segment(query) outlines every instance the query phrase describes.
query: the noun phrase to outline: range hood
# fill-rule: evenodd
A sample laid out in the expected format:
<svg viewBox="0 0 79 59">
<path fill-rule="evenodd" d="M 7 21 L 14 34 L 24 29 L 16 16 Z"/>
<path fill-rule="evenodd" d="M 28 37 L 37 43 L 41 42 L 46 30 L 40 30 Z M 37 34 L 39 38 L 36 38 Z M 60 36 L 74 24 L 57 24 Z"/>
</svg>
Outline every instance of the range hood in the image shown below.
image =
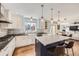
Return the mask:
<svg viewBox="0 0 79 59">
<path fill-rule="evenodd" d="M 3 17 L 0 18 L 0 23 L 5 23 L 10 24 L 12 23 L 8 21 L 7 18 Z"/>
<path fill-rule="evenodd" d="M 6 23 L 11 24 L 11 22 L 3 20 L 0 20 L 0 23 Z"/>
</svg>

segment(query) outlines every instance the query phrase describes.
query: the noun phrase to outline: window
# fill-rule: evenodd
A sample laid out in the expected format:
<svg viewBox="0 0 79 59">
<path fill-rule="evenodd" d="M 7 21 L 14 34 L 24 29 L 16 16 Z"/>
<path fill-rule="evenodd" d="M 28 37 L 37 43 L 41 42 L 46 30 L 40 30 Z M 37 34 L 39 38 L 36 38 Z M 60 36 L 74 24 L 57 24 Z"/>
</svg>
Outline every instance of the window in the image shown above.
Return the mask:
<svg viewBox="0 0 79 59">
<path fill-rule="evenodd" d="M 30 20 L 30 18 L 24 17 L 24 19 L 25 31 L 28 33 L 32 33 L 37 31 L 39 27 L 39 24 L 38 19 L 36 19 Z"/>
<path fill-rule="evenodd" d="M 35 32 L 36 30 L 36 23 L 26 23 L 25 26 L 25 30 L 28 32 Z"/>
</svg>

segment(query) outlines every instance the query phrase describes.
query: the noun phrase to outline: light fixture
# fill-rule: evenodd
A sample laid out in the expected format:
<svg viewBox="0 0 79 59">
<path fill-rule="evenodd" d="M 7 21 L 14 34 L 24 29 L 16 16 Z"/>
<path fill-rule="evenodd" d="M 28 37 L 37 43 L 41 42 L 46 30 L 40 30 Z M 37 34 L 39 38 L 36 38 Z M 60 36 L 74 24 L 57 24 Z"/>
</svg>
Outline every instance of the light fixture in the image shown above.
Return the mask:
<svg viewBox="0 0 79 59">
<path fill-rule="evenodd" d="M 32 21 L 33 19 L 31 16 L 30 20 Z"/>
<path fill-rule="evenodd" d="M 42 11 L 41 21 L 45 20 L 44 19 L 43 12 L 44 5 L 41 5 Z"/>
<path fill-rule="evenodd" d="M 64 20 L 67 20 L 67 18 L 64 18 Z"/>
<path fill-rule="evenodd" d="M 51 23 L 53 23 L 53 8 L 51 8 Z"/>
<path fill-rule="evenodd" d="M 60 30 L 60 11 L 58 11 L 58 19 L 57 26 L 57 30 Z"/>
<path fill-rule="evenodd" d="M 60 22 L 60 11 L 58 11 L 58 22 Z"/>
</svg>

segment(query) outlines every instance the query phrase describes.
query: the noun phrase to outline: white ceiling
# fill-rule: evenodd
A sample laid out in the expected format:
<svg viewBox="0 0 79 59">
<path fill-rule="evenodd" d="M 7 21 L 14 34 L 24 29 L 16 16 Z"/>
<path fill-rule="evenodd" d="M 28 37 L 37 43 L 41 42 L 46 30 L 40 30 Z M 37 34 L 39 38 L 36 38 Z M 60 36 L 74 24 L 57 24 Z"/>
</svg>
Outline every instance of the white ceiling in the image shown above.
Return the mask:
<svg viewBox="0 0 79 59">
<path fill-rule="evenodd" d="M 70 18 L 74 19 L 72 18 L 78 19 L 79 17 L 79 3 L 68 3 L 70 4 L 66 3 L 65 4 L 63 3 L 45 3 L 44 6 L 44 17 L 48 19 L 49 17 L 50 19 L 50 16 L 51 12 L 50 14 L 51 10 L 49 9 L 53 8 L 54 10 L 54 19 L 57 19 L 57 11 L 60 10 L 61 15 L 61 19 L 65 18 L 69 19 Z M 4 4 L 6 7 L 7 8 L 20 14 L 25 15 L 31 17 L 31 16 L 34 17 L 40 18 L 41 16 L 41 3 L 4 3 Z"/>
</svg>

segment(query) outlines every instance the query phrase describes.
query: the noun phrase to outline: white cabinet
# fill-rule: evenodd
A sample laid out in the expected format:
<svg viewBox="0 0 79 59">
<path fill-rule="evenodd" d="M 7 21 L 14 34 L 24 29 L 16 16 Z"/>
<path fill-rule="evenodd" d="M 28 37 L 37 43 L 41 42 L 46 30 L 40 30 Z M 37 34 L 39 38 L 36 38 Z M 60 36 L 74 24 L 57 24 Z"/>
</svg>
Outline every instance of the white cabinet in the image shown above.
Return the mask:
<svg viewBox="0 0 79 59">
<path fill-rule="evenodd" d="M 9 24 L 8 27 L 8 28 L 21 29 L 22 29 L 23 26 L 23 22 L 22 17 L 11 11 L 9 11 L 8 14 L 9 23 L 10 22 L 13 24 Z"/>
<path fill-rule="evenodd" d="M 0 20 L 6 21 L 8 17 L 8 11 L 0 2 Z"/>
<path fill-rule="evenodd" d="M 4 6 L 0 3 L 0 17 L 6 16 L 5 11 L 6 13 L 6 10 Z"/>
<path fill-rule="evenodd" d="M 13 38 L 11 42 L 10 42 L 8 47 L 9 47 L 8 51 L 9 49 L 8 53 L 8 56 L 12 56 L 13 53 L 15 48 L 15 38 Z"/>
<path fill-rule="evenodd" d="M 8 46 L 7 46 L 3 49 L 2 50 L 2 56 L 8 56 Z"/>
<path fill-rule="evenodd" d="M 26 46 L 31 44 L 35 44 L 35 40 L 34 35 L 28 35 L 26 36 L 17 36 L 10 41 L 0 52 L 0 56 L 12 56 L 12 55 L 14 51 L 15 47 L 19 47 Z"/>
<path fill-rule="evenodd" d="M 0 56 L 3 56 L 4 53 L 1 51 L 0 52 Z"/>
<path fill-rule="evenodd" d="M 23 21 L 21 16 L 20 15 L 16 15 L 16 28 L 22 29 L 23 27 Z"/>
<path fill-rule="evenodd" d="M 36 43 L 35 42 L 34 39 L 35 41 L 34 36 L 30 35 L 25 35 L 27 36 L 16 36 L 16 47 L 20 47 L 25 46 L 32 44 Z"/>
<path fill-rule="evenodd" d="M 11 28 L 15 28 L 16 26 L 16 16 L 14 12 L 13 14 L 10 10 L 8 13 L 8 18 L 9 22 L 13 23 L 11 24 L 9 24 L 8 27 Z"/>
<path fill-rule="evenodd" d="M 7 45 L 7 46 L 2 49 L 0 53 L 0 56 L 12 56 L 13 52 L 15 48 L 15 38 L 13 38 Z"/>
</svg>

